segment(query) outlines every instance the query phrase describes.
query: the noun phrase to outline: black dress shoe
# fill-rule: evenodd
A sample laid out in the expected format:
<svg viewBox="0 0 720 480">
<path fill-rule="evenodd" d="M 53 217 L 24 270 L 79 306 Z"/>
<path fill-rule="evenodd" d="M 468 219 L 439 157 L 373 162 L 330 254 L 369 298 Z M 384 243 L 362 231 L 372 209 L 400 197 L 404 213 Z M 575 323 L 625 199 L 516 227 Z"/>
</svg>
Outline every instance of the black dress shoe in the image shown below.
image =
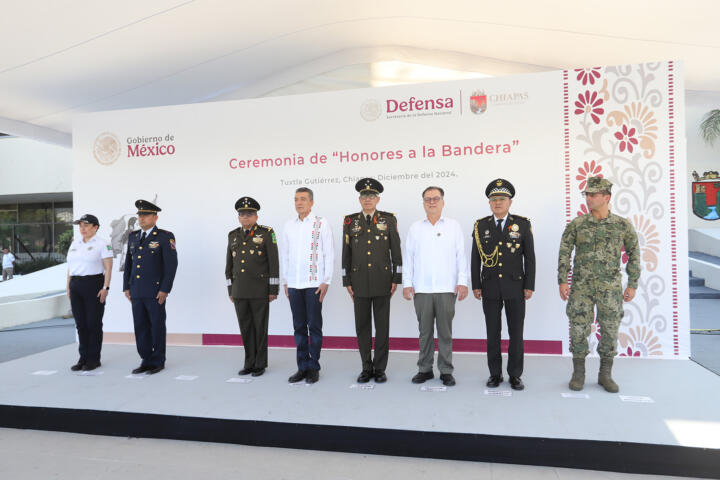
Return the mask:
<svg viewBox="0 0 720 480">
<path fill-rule="evenodd" d="M 151 367 L 146 366 L 144 365 L 140 365 L 139 367 L 133 370 L 132 369 L 132 374 L 140 374 L 150 370 Z"/>
<path fill-rule="evenodd" d="M 374 377 L 376 383 L 384 383 L 387 381 L 387 377 L 385 373 L 381 371 L 376 371 Z"/>
<path fill-rule="evenodd" d="M 452 374 L 441 374 L 440 376 L 440 380 L 441 380 L 444 386 L 452 386 L 456 385 L 456 382 Z"/>
<path fill-rule="evenodd" d="M 486 384 L 487 387 L 495 388 L 498 387 L 503 380 L 503 376 L 490 376 L 487 381 Z"/>
<path fill-rule="evenodd" d="M 251 375 L 254 377 L 258 377 L 264 374 L 265 370 L 265 368 L 258 368 L 253 370 Z"/>
<path fill-rule="evenodd" d="M 412 378 L 412 383 L 419 384 L 431 379 L 435 377 L 432 371 L 428 371 L 430 372 L 419 372 L 413 377 Z"/>
<path fill-rule="evenodd" d="M 98 362 L 88 362 L 84 365 L 82 366 L 82 370 L 85 371 L 90 371 L 95 369 L 102 365 L 101 364 L 98 360 Z"/>
<path fill-rule="evenodd" d="M 372 377 L 373 379 L 373 372 L 365 371 L 363 370 L 359 376 L 357 378 L 357 383 L 365 383 L 369 382 Z"/>
<path fill-rule="evenodd" d="M 291 383 L 296 383 L 302 381 L 306 376 L 306 372 L 299 370 L 297 372 L 288 378 L 288 382 Z"/>
<path fill-rule="evenodd" d="M 164 365 L 159 365 L 161 366 L 156 366 L 151 368 L 147 370 L 148 374 L 155 374 L 161 371 L 165 368 Z"/>
<path fill-rule="evenodd" d="M 244 368 L 238 372 L 238 375 L 242 376 L 250 374 L 254 372 L 254 369 L 250 368 Z"/>
<path fill-rule="evenodd" d="M 80 361 L 79 360 L 76 364 L 70 367 L 71 371 L 77 371 L 81 370 L 84 365 L 84 362 Z"/>
<path fill-rule="evenodd" d="M 515 390 L 522 390 L 525 388 L 523 383 L 519 376 L 517 377 L 511 376 L 509 380 L 510 382 L 511 388 Z"/>
<path fill-rule="evenodd" d="M 317 382 L 319 379 L 319 370 L 309 369 L 305 378 L 306 383 L 312 384 Z"/>
</svg>

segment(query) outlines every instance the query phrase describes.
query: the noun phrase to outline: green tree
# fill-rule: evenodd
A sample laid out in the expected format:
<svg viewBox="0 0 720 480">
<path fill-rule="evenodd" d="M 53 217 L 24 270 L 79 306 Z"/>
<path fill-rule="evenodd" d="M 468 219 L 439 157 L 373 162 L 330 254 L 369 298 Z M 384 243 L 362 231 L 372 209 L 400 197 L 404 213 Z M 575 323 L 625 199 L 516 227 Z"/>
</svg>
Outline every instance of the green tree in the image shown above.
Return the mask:
<svg viewBox="0 0 720 480">
<path fill-rule="evenodd" d="M 707 144 L 712 145 L 720 136 L 720 109 L 713 109 L 706 114 L 700 126 L 701 135 Z"/>
</svg>

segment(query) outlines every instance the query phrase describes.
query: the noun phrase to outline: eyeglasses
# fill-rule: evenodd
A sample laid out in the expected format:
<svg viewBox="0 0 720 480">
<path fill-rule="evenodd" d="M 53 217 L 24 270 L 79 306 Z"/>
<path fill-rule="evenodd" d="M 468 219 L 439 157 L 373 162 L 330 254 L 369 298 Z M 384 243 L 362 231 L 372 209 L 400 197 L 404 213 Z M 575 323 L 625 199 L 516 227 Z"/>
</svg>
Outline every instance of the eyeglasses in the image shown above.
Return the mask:
<svg viewBox="0 0 720 480">
<path fill-rule="evenodd" d="M 436 203 L 442 200 L 442 197 L 438 196 L 434 197 L 424 197 L 423 199 L 424 203 Z"/>
</svg>

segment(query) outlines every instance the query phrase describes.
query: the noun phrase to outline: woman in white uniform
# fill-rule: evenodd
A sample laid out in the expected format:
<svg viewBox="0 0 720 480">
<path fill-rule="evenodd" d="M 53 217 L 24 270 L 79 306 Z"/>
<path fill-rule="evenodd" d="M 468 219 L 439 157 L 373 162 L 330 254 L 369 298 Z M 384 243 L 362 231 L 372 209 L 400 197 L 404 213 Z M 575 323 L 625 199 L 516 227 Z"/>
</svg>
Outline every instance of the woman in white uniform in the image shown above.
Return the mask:
<svg viewBox="0 0 720 480">
<path fill-rule="evenodd" d="M 67 257 L 68 269 L 67 290 L 75 320 L 79 341 L 79 361 L 70 368 L 74 371 L 82 370 L 86 371 L 93 370 L 101 365 L 100 356 L 103 335 L 102 320 L 111 278 L 113 250 L 108 240 L 96 236 L 99 225 L 98 219 L 94 215 L 86 214 L 72 223 L 79 225 L 80 237 L 72 242 Z"/>
</svg>

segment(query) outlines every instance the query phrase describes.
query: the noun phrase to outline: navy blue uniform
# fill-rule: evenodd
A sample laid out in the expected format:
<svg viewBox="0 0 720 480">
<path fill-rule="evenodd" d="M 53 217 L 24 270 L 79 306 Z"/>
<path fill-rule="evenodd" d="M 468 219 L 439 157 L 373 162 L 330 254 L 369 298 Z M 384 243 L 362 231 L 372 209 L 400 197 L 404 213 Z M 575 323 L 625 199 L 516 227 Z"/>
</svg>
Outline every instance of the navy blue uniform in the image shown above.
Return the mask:
<svg viewBox="0 0 720 480">
<path fill-rule="evenodd" d="M 521 377 L 523 370 L 524 351 L 523 334 L 525 311 L 524 289 L 535 291 L 535 263 L 534 242 L 530 220 L 519 215 L 509 214 L 502 232 L 498 231 L 492 215 L 476 220 L 473 231 L 473 245 L 471 257 L 472 290 L 482 289 L 482 302 L 487 328 L 487 359 L 491 376 L 501 377 L 502 373 L 501 342 L 501 312 L 504 305 L 508 325 L 509 341 L 507 370 L 510 377 Z"/>
<path fill-rule="evenodd" d="M 159 304 L 156 297 L 159 291 L 170 293 L 177 268 L 177 254 L 174 236 L 171 232 L 153 227 L 145 239 L 142 239 L 142 230 L 133 231 L 129 236 L 124 273 L 123 291 L 130 290 L 137 350 L 142 359 L 142 366 L 151 368 L 164 366 L 166 346 L 166 316 L 165 303 Z"/>
</svg>

